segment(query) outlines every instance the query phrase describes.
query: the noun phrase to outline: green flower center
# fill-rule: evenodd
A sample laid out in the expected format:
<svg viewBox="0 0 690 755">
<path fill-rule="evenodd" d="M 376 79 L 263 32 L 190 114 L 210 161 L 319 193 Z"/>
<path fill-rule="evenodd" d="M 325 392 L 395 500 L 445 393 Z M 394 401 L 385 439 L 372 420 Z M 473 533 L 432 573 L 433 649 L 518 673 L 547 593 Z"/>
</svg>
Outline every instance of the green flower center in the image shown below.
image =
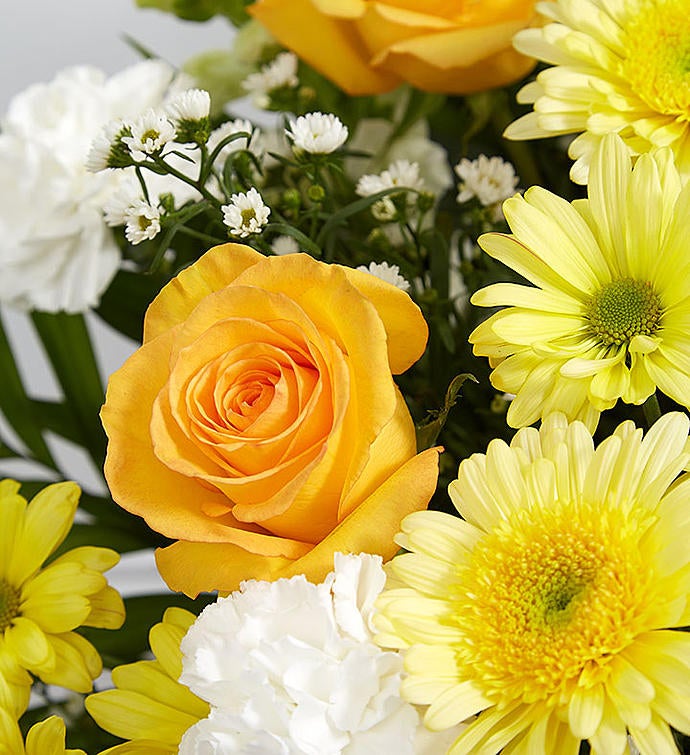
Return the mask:
<svg viewBox="0 0 690 755">
<path fill-rule="evenodd" d="M 14 618 L 19 615 L 19 611 L 21 600 L 20 592 L 5 580 L 0 578 L 0 635 L 11 625 Z"/>
<path fill-rule="evenodd" d="M 256 211 L 252 208 L 248 208 L 241 211 L 242 223 L 243 226 L 250 226 L 252 221 L 256 219 Z"/>
<path fill-rule="evenodd" d="M 636 335 L 653 335 L 658 328 L 662 312 L 661 302 L 650 282 L 624 278 L 607 284 L 592 296 L 586 306 L 585 316 L 589 322 L 590 333 L 604 345 L 620 345 L 628 342 Z"/>
<path fill-rule="evenodd" d="M 657 0 L 643 4 L 640 10 L 626 27 L 625 47 L 627 56 L 622 65 L 622 73 L 638 96 L 653 109 L 660 113 L 679 116 L 684 120 L 690 120 L 690 14 L 685 0 Z"/>
</svg>

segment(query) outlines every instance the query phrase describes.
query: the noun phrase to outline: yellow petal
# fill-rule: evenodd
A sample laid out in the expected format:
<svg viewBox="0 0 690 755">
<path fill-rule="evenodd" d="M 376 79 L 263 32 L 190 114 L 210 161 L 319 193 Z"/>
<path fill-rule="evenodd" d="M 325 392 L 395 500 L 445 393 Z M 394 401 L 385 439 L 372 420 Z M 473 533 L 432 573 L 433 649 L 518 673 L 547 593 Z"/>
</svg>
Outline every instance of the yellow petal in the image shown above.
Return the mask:
<svg viewBox="0 0 690 755">
<path fill-rule="evenodd" d="M 55 667 L 49 671 L 40 673 L 40 678 L 44 683 L 57 685 L 81 693 L 91 692 L 93 680 L 102 672 L 102 663 L 99 654 L 89 642 L 74 633 L 66 633 L 62 635 L 51 635 L 48 639 L 55 654 Z"/>
<path fill-rule="evenodd" d="M 401 81 L 397 75 L 375 70 L 369 63 L 371 55 L 359 37 L 353 21 L 348 18 L 339 19 L 320 13 L 310 0 L 290 0 L 289 4 L 280 0 L 261 0 L 250 6 L 249 13 L 256 18 L 284 45 L 351 95 L 383 93 L 392 89 Z"/>
<path fill-rule="evenodd" d="M 232 243 L 215 246 L 193 264 L 182 271 L 162 289 L 147 310 L 144 326 L 144 342 L 147 342 L 185 321 L 196 306 L 205 296 L 228 285 L 244 270 L 265 257 L 248 246 Z"/>
<path fill-rule="evenodd" d="M 250 578 L 271 580 L 303 573 L 312 581 L 320 582 L 333 569 L 333 554 L 338 551 L 345 553 L 367 552 L 382 555 L 386 561 L 398 550 L 393 538 L 406 514 L 426 507 L 436 486 L 438 471 L 438 449 L 428 449 L 407 462 L 345 519 L 322 541 L 300 558 L 293 559 L 256 555 L 233 545 L 180 542 L 156 551 L 156 561 L 161 575 L 171 589 L 195 597 L 199 592 L 217 590 L 227 593 L 237 589 L 241 581 Z"/>
<path fill-rule="evenodd" d="M 86 626 L 110 629 L 118 629 L 123 625 L 125 618 L 125 609 L 123 601 L 118 591 L 112 587 L 107 585 L 96 593 L 89 596 L 90 610 L 88 615 L 81 624 Z"/>
<path fill-rule="evenodd" d="M 45 635 L 34 622 L 22 616 L 18 616 L 13 619 L 12 625 L 5 630 L 4 640 L 8 651 L 14 655 L 20 664 L 32 672 L 37 673 L 48 671 L 54 667 L 55 661 L 54 652 Z"/>
<path fill-rule="evenodd" d="M 124 739 L 149 739 L 171 745 L 178 745 L 185 731 L 196 723 L 199 719 L 153 700 L 147 695 L 116 689 L 90 695 L 85 702 L 86 709 L 101 728 Z"/>
<path fill-rule="evenodd" d="M 71 528 L 81 492 L 78 486 L 72 482 L 63 482 L 45 486 L 32 500 L 27 507 L 24 526 L 15 544 L 14 556 L 7 568 L 6 577 L 10 583 L 20 585 L 35 572 L 64 539 Z"/>
</svg>

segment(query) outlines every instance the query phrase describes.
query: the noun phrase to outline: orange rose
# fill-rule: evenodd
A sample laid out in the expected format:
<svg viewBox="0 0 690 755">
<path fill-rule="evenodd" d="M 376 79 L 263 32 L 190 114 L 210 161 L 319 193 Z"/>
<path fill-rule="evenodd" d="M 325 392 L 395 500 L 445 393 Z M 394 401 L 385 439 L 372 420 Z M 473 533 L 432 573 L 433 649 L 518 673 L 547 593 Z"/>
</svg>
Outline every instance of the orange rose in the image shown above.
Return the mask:
<svg viewBox="0 0 690 755">
<path fill-rule="evenodd" d="M 318 262 L 303 254 L 267 258 L 244 245 L 228 244 L 213 248 L 163 289 L 146 312 L 143 346 L 111 378 L 102 417 L 109 441 L 105 472 L 114 500 L 176 543 L 157 552 L 158 569 L 171 588 L 195 596 L 199 591 L 235 589 L 243 578 L 272 579 L 302 573 L 319 582 L 331 569 L 334 551 L 380 553 L 386 560 L 395 554 L 393 539 L 405 514 L 426 507 L 437 481 L 437 450 L 416 454 L 414 425 L 391 375 L 406 369 L 424 353 L 427 325 L 410 296 L 366 273 Z"/>
<path fill-rule="evenodd" d="M 385 93 L 405 81 L 424 91 L 460 94 L 482 91 L 519 80 L 532 69 L 535 61 L 516 52 L 511 45 L 513 34 L 531 24 L 534 16 L 534 0 L 456 0 L 452 2 L 445 0 L 258 0 L 248 10 L 282 43 L 351 95 Z"/>
</svg>

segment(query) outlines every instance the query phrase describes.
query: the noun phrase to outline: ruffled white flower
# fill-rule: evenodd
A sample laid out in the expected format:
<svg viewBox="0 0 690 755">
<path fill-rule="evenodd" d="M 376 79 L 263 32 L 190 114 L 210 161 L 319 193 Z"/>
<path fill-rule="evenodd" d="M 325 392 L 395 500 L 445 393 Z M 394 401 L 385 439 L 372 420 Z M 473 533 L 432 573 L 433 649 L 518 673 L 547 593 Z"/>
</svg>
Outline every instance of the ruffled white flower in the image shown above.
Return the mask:
<svg viewBox="0 0 690 755">
<path fill-rule="evenodd" d="M 126 221 L 125 226 L 125 235 L 128 241 L 134 245 L 138 244 L 145 240 L 153 239 L 161 230 L 160 219 L 160 210 L 143 199 L 139 199 L 132 204 L 125 212 Z"/>
<path fill-rule="evenodd" d="M 173 122 L 182 121 L 196 121 L 208 118 L 210 111 L 210 96 L 207 91 L 196 88 L 192 88 L 184 91 L 174 96 L 166 105 L 166 110 Z"/>
<path fill-rule="evenodd" d="M 271 250 L 277 255 L 283 255 L 297 253 L 301 250 L 298 243 L 294 237 L 286 235 L 279 235 L 271 243 Z"/>
<path fill-rule="evenodd" d="M 420 190 L 424 187 L 424 180 L 420 177 L 418 163 L 403 159 L 392 163 L 379 174 L 367 174 L 360 177 L 356 187 L 356 193 L 360 196 L 369 196 L 383 190 L 396 187 Z"/>
<path fill-rule="evenodd" d="M 148 155 L 160 153 L 166 144 L 174 140 L 176 135 L 175 128 L 168 118 L 151 108 L 150 108 L 130 124 L 131 136 L 122 137 L 122 142 L 128 146 L 134 160 L 141 161 Z"/>
<path fill-rule="evenodd" d="M 271 92 L 281 88 L 292 88 L 298 85 L 297 71 L 298 61 L 297 56 L 290 52 L 281 52 L 273 61 L 262 67 L 260 71 L 250 74 L 242 83 L 242 87 L 250 94 L 255 105 L 260 108 L 265 108 L 269 106 Z"/>
<path fill-rule="evenodd" d="M 247 193 L 238 193 L 231 196 L 229 204 L 222 206 L 224 224 L 228 227 L 232 235 L 243 238 L 253 234 L 261 233 L 263 227 L 267 224 L 271 209 L 265 205 L 260 194 L 255 188 L 251 188 Z"/>
<path fill-rule="evenodd" d="M 500 204 L 515 193 L 519 180 L 511 163 L 505 161 L 499 156 L 488 157 L 482 154 L 475 160 L 464 158 L 455 166 L 455 171 L 460 180 L 457 202 L 462 203 L 476 197 L 484 207 L 493 207 L 498 208 L 497 219 L 501 218 Z"/>
<path fill-rule="evenodd" d="M 89 172 L 86 165 L 92 145 L 108 122 L 132 120 L 147 108 L 160 106 L 174 75 L 172 68 L 161 61 L 145 61 L 110 78 L 97 69 L 83 66 L 63 70 L 50 83 L 33 85 L 13 99 L 3 120 L 0 138 L 0 185 L 13 188 L 4 193 L 0 209 L 0 302 L 26 309 L 79 312 L 95 305 L 118 268 L 120 255 L 112 233 L 103 221 L 102 208 L 119 186 L 126 171 Z M 89 162 L 92 169 L 105 157 L 102 149 L 94 151 Z"/>
<path fill-rule="evenodd" d="M 373 605 L 385 583 L 380 556 L 335 554 L 335 570 L 319 585 L 311 584 L 302 575 L 273 582 L 247 581 L 239 590 L 205 609 L 182 641 L 183 665 L 180 681 L 211 705 L 211 715 L 187 731 L 178 750 L 183 755 L 206 752 L 261 753 L 265 755 L 360 755 L 364 753 L 391 753 L 409 755 L 420 752 L 443 752 L 448 738 L 426 733 L 436 745 L 427 749 L 428 737 L 419 748 L 420 719 L 415 707 L 402 701 L 399 694 L 403 658 L 396 652 L 383 651 L 371 642 Z"/>
<path fill-rule="evenodd" d="M 391 265 L 385 261 L 380 263 L 372 262 L 368 266 L 362 265 L 357 267 L 356 269 L 370 274 L 407 292 L 411 289 L 409 283 L 400 273 L 399 265 Z"/>
<path fill-rule="evenodd" d="M 314 112 L 299 117 L 295 120 L 290 120 L 289 127 L 285 132 L 288 137 L 293 143 L 293 149 L 300 150 L 312 154 L 323 154 L 332 153 L 344 144 L 348 136 L 348 129 L 335 114 L 324 114 L 320 112 Z"/>
</svg>

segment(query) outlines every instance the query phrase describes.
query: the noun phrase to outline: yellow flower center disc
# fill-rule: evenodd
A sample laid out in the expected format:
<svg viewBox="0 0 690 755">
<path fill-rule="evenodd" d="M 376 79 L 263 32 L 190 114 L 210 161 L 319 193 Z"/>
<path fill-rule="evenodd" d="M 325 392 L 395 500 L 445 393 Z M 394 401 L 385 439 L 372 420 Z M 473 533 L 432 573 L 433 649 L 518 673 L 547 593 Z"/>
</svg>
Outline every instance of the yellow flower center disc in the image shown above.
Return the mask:
<svg viewBox="0 0 690 755">
<path fill-rule="evenodd" d="M 625 44 L 627 55 L 622 64 L 622 73 L 638 96 L 657 112 L 668 115 L 677 115 L 684 121 L 690 120 L 690 11 L 685 0 L 660 0 L 641 3 L 640 10 L 626 27 L 627 38 Z"/>
<path fill-rule="evenodd" d="M 642 514 L 595 505 L 556 502 L 516 514 L 478 544 L 458 583 L 462 592 L 454 603 L 455 612 L 464 640 L 455 647 L 463 676 L 474 679 L 489 696 L 496 695 L 496 701 L 521 699 L 525 702 L 541 701 L 556 703 L 562 694 L 578 683 L 588 687 L 607 678 L 609 661 L 632 642 L 642 627 L 644 610 L 650 598 L 651 578 L 639 555 L 638 541 L 650 523 Z"/>
<path fill-rule="evenodd" d="M 0 580 L 0 634 L 11 625 L 13 619 L 19 614 L 20 602 L 20 593 L 5 580 Z"/>
</svg>

